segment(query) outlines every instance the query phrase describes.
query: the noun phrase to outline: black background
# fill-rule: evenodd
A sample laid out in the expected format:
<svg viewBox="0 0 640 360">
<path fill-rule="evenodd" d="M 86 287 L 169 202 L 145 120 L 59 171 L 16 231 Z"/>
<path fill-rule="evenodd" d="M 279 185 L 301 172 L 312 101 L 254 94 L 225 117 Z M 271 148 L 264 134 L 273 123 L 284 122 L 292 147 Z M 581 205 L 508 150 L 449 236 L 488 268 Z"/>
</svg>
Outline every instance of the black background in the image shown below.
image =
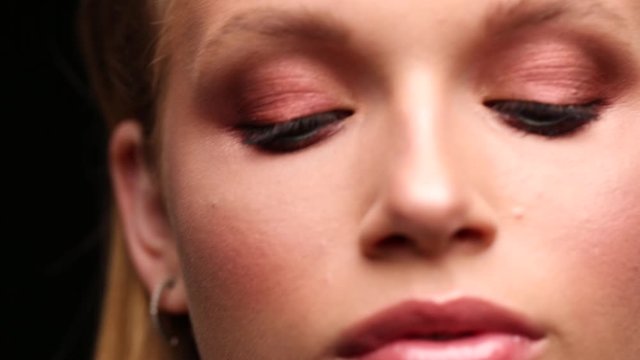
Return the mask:
<svg viewBox="0 0 640 360">
<path fill-rule="evenodd" d="M 4 65 L 2 135 L 3 208 L 1 238 L 4 269 L 0 281 L 2 308 L 0 357 L 4 359 L 91 359 L 100 304 L 107 208 L 110 200 L 105 167 L 105 131 L 88 89 L 76 39 L 75 19 L 78 0 L 9 2 L 9 10 L 3 23 L 4 31 L 3 58 L 10 60 Z"/>
</svg>

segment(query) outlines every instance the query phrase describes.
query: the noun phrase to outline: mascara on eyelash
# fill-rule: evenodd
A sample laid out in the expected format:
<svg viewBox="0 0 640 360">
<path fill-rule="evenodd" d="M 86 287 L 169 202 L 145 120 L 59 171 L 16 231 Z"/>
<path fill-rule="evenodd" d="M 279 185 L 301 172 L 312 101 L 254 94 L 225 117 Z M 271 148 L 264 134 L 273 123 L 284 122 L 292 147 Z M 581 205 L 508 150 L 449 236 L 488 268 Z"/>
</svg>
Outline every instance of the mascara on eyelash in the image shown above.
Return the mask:
<svg viewBox="0 0 640 360">
<path fill-rule="evenodd" d="M 239 127 L 245 134 L 244 143 L 250 145 L 264 145 L 276 141 L 280 138 L 292 137 L 302 141 L 316 134 L 318 130 L 332 123 L 338 122 L 352 114 L 353 111 L 343 110 L 334 111 L 300 117 L 283 123 L 259 125 L 248 123 Z"/>
<path fill-rule="evenodd" d="M 485 105 L 496 111 L 506 115 L 519 117 L 518 119 L 531 126 L 548 126 L 565 121 L 584 122 L 591 120 L 597 117 L 600 109 L 603 105 L 603 101 L 595 101 L 584 104 L 570 104 L 566 105 L 552 104 L 548 104 L 532 101 L 519 101 L 495 100 L 484 103 Z"/>
<path fill-rule="evenodd" d="M 505 123 L 516 130 L 528 134 L 532 134 L 552 138 L 570 135 L 581 129 L 590 123 L 598 119 L 601 112 L 601 108 L 605 105 L 603 100 L 598 100 L 583 104 L 570 104 L 564 105 L 543 103 L 532 101 L 504 100 L 485 101 L 484 105 L 497 112 L 504 119 Z"/>
</svg>

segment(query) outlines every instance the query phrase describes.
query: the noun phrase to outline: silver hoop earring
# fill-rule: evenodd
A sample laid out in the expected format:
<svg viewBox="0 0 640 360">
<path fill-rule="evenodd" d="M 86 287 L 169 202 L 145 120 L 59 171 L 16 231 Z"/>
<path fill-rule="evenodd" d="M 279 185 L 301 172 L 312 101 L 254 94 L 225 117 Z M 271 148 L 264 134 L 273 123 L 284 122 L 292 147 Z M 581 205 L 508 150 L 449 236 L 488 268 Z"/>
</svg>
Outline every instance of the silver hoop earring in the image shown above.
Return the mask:
<svg viewBox="0 0 640 360">
<path fill-rule="evenodd" d="M 174 278 L 170 278 L 157 285 L 151 295 L 149 307 L 149 312 L 152 322 L 154 326 L 157 330 L 167 341 L 173 348 L 178 345 L 179 341 L 178 337 L 168 333 L 166 330 L 160 317 L 159 306 L 160 301 L 163 293 L 168 289 L 174 287 L 176 282 Z"/>
</svg>

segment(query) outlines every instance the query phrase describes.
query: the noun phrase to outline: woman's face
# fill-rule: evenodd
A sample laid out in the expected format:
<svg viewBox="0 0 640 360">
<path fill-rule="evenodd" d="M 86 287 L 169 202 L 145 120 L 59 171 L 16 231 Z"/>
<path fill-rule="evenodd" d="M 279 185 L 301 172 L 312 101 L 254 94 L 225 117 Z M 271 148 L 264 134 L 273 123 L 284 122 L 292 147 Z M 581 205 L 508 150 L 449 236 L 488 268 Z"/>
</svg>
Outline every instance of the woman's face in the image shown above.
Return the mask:
<svg viewBox="0 0 640 360">
<path fill-rule="evenodd" d="M 494 360 L 503 359 L 636 359 L 640 351 L 640 73 L 640 4 L 635 0 L 536 0 L 520 1 L 326 0 L 220 0 L 178 3 L 180 19 L 175 22 L 161 123 L 160 184 L 197 344 L 204 359 L 324 359 L 368 356 L 372 359 Z"/>
</svg>

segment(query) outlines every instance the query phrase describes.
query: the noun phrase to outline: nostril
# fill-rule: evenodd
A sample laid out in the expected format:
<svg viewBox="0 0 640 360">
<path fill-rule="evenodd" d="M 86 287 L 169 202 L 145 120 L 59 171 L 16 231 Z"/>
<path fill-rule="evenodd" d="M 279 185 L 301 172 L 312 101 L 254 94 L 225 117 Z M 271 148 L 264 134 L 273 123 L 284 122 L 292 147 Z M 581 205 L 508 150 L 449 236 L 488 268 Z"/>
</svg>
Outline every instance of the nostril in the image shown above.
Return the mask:
<svg viewBox="0 0 640 360">
<path fill-rule="evenodd" d="M 402 235 L 397 234 L 393 235 L 387 237 L 379 242 L 378 246 L 382 251 L 386 250 L 390 250 L 402 248 L 406 247 L 410 245 L 410 241 L 407 237 Z"/>
<path fill-rule="evenodd" d="M 482 239 L 486 236 L 485 235 L 482 230 L 471 228 L 462 228 L 455 232 L 452 239 L 466 241 L 470 241 Z"/>
<path fill-rule="evenodd" d="M 400 233 L 393 233 L 386 236 L 373 243 L 366 249 L 366 254 L 373 258 L 379 258 L 389 256 L 395 257 L 402 254 L 418 254 L 422 257 L 426 256 L 430 257 L 439 256 L 445 251 L 451 247 L 456 247 L 459 245 L 465 248 L 476 249 L 484 248 L 491 243 L 491 233 L 481 228 L 471 226 L 467 227 L 463 227 L 446 237 L 439 237 L 428 234 L 424 234 L 420 237 L 413 237 Z"/>
<path fill-rule="evenodd" d="M 394 256 L 404 254 L 419 254 L 419 256 L 431 256 L 439 253 L 446 243 L 427 235 L 419 239 L 400 234 L 392 234 L 379 241 L 373 249 L 372 248 L 374 256 Z"/>
</svg>

